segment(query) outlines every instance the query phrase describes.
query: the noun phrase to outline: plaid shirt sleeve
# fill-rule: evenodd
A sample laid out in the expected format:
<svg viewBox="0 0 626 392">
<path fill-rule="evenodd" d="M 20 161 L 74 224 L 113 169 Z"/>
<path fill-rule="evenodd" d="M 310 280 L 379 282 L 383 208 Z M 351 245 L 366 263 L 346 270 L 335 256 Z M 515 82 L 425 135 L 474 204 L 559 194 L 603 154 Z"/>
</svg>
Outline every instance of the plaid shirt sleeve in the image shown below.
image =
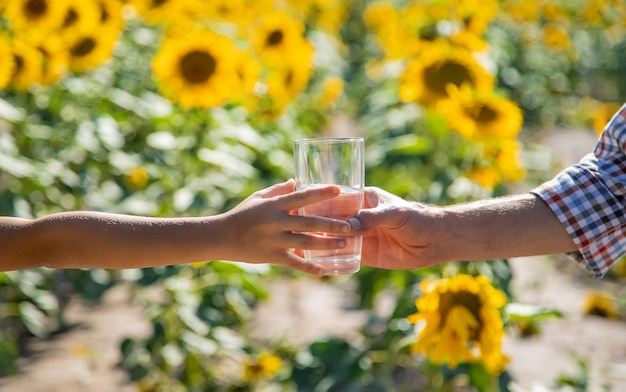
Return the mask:
<svg viewBox="0 0 626 392">
<path fill-rule="evenodd" d="M 578 163 L 570 166 L 549 181 L 530 191 L 545 201 L 565 227 L 579 249 L 578 253 L 568 254 L 596 277 L 602 277 L 613 264 L 626 254 L 626 103 L 614 116 L 601 134 L 593 153 L 587 155 Z"/>
</svg>

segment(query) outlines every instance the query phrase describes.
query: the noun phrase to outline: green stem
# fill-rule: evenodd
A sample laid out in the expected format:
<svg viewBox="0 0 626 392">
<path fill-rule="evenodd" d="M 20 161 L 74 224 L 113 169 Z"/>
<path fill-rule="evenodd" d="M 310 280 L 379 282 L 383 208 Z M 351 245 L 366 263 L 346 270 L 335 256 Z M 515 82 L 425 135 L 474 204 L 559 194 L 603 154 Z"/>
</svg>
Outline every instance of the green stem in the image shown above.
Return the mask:
<svg viewBox="0 0 626 392">
<path fill-rule="evenodd" d="M 499 376 L 493 375 L 489 378 L 489 392 L 499 392 Z"/>
</svg>

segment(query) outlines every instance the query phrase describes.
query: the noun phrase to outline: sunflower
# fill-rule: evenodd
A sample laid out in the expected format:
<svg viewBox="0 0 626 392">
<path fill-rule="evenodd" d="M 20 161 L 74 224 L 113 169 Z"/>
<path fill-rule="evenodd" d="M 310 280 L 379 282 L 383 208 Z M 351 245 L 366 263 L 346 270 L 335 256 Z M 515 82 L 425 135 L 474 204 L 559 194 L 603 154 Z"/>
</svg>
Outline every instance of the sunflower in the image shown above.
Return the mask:
<svg viewBox="0 0 626 392">
<path fill-rule="evenodd" d="M 330 76 L 323 81 L 321 88 L 321 92 L 318 98 L 319 106 L 325 109 L 329 109 L 334 107 L 341 96 L 343 92 L 344 86 L 344 82 L 342 78 L 337 76 Z"/>
<path fill-rule="evenodd" d="M 522 111 L 515 103 L 504 98 L 496 96 L 490 93 L 473 90 L 467 84 L 459 88 L 451 85 L 447 90 L 449 94 L 449 98 L 440 100 L 436 106 L 437 111 L 447 120 L 450 127 L 464 137 L 480 140 L 492 138 L 515 138 L 521 129 L 523 121 Z"/>
<path fill-rule="evenodd" d="M 304 30 L 304 24 L 300 21 L 283 12 L 273 12 L 261 18 L 258 23 L 252 28 L 250 40 L 251 47 L 259 56 L 263 61 L 271 65 L 279 66 L 284 62 L 285 58 L 298 56 L 293 52 L 303 46 L 306 41 L 303 36 Z"/>
<path fill-rule="evenodd" d="M 386 60 L 396 60 L 400 59 L 411 58 L 419 54 L 424 48 L 426 41 L 409 35 L 406 32 L 400 25 L 391 23 L 387 26 L 377 32 L 377 39 L 384 51 Z"/>
<path fill-rule="evenodd" d="M 75 0 L 68 0 L 65 17 L 62 24 L 60 27 L 62 32 L 74 30 L 79 32 L 88 31 L 92 31 L 96 29 L 100 23 L 101 16 L 100 11 L 99 4 L 93 1 Z"/>
<path fill-rule="evenodd" d="M 9 38 L 4 35 L 0 35 L 0 63 L 4 65 L 0 69 L 0 89 L 7 87 L 15 68 L 15 59 L 12 52 L 11 47 L 11 42 Z"/>
<path fill-rule="evenodd" d="M 398 23 L 399 15 L 395 7 L 387 1 L 375 1 L 375 2 L 368 4 L 363 13 L 363 18 L 366 25 L 373 30 L 379 30 L 391 23 Z"/>
<path fill-rule="evenodd" d="M 442 99 L 448 98 L 449 85 L 459 87 L 465 85 L 479 91 L 491 91 L 494 83 L 494 76 L 485 69 L 469 51 L 463 49 L 453 48 L 445 44 L 437 44 L 432 46 L 419 57 L 409 62 L 400 78 L 401 85 L 399 91 L 400 98 L 406 102 L 416 102 L 431 105 Z"/>
<path fill-rule="evenodd" d="M 526 175 L 526 170 L 523 164 L 522 159 L 520 154 L 522 150 L 520 142 L 514 139 L 505 139 L 507 138 L 497 140 L 498 148 L 495 154 L 495 164 L 498 168 L 501 174 L 503 180 L 517 182 L 523 180 Z"/>
<path fill-rule="evenodd" d="M 291 10 L 296 11 L 297 18 L 301 20 L 305 20 L 307 24 L 312 26 L 317 30 L 329 33 L 334 36 L 338 33 L 348 16 L 348 10 L 343 0 L 308 0 L 304 1 L 298 0 L 288 0 L 287 2 Z"/>
<path fill-rule="evenodd" d="M 97 3 L 100 10 L 99 14 L 100 22 L 100 26 L 106 29 L 110 29 L 112 31 L 119 31 L 123 30 L 125 22 L 123 15 L 123 3 L 119 0 L 97 0 Z"/>
<path fill-rule="evenodd" d="M 86 32 L 74 35 L 69 38 L 67 43 L 69 59 L 69 67 L 72 72 L 84 72 L 95 68 L 111 58 L 117 41 L 117 35 L 113 34 L 103 34 L 97 30 L 90 32 Z"/>
<path fill-rule="evenodd" d="M 502 181 L 502 177 L 497 168 L 493 167 L 477 167 L 466 173 L 465 176 L 473 181 L 480 186 L 486 189 L 492 189 Z"/>
<path fill-rule="evenodd" d="M 395 44 L 399 49 L 400 57 L 411 57 L 418 55 L 427 50 L 434 43 L 443 39 L 441 33 L 437 28 L 437 24 L 448 17 L 447 8 L 442 10 L 442 4 L 415 2 L 410 2 L 407 6 L 400 10 L 399 27 L 400 33 L 396 32 L 396 39 L 400 38 L 400 42 L 394 43 L 390 42 L 388 37 L 385 42 L 385 48 L 393 48 Z"/>
<path fill-rule="evenodd" d="M 568 11 L 565 7 L 554 2 L 546 2 L 541 5 L 541 13 L 544 19 L 551 21 L 559 21 L 559 20 L 563 21 L 567 20 L 571 18 Z"/>
<path fill-rule="evenodd" d="M 28 42 L 42 54 L 42 74 L 41 85 L 50 85 L 55 83 L 69 70 L 69 62 L 67 49 L 63 42 L 62 38 L 58 35 L 54 34 L 55 35 L 37 36 L 30 38 Z"/>
<path fill-rule="evenodd" d="M 480 35 L 484 34 L 490 22 L 494 20 L 498 12 L 498 4 L 497 0 L 463 0 L 458 2 L 452 10 L 454 14 L 453 19 L 463 25 L 463 29 L 476 35 Z"/>
<path fill-rule="evenodd" d="M 450 42 L 455 46 L 466 49 L 473 52 L 484 52 L 488 47 L 488 43 L 480 36 L 474 33 L 469 30 L 461 30 L 453 34 L 450 38 Z"/>
<path fill-rule="evenodd" d="M 41 53 L 34 47 L 22 41 L 13 40 L 12 45 L 12 52 L 15 66 L 11 75 L 9 83 L 9 88 L 22 91 L 27 90 L 35 85 L 39 84 L 42 80 L 43 58 Z"/>
<path fill-rule="evenodd" d="M 10 22 L 14 30 L 21 31 L 30 31 L 35 30 L 46 31 L 50 31 L 55 29 L 62 25 L 66 15 L 67 5 L 67 0 L 12 0 L 7 3 L 4 15 Z"/>
<path fill-rule="evenodd" d="M 174 36 L 166 37 L 153 61 L 153 71 L 155 79 L 159 82 L 159 90 L 167 97 L 179 103 L 183 108 L 188 109 L 194 107 L 215 107 L 221 105 L 231 98 L 240 82 L 236 73 L 236 61 L 238 50 L 230 38 L 208 31 L 193 31 L 187 36 Z"/>
<path fill-rule="evenodd" d="M 149 24 L 156 25 L 163 23 L 167 24 L 178 21 L 181 18 L 186 18 L 187 4 L 188 1 L 174 0 L 130 0 L 128 2 L 135 10 L 140 17 Z"/>
<path fill-rule="evenodd" d="M 560 51 L 568 49 L 571 46 L 570 39 L 568 32 L 560 25 L 556 23 L 550 23 L 543 26 L 541 30 L 544 45 L 549 49 L 556 51 Z"/>
<path fill-rule="evenodd" d="M 611 319 L 617 319 L 619 315 L 619 307 L 614 296 L 610 293 L 602 291 L 589 291 L 587 294 L 584 306 L 584 314 L 589 315 L 593 315 Z"/>
<path fill-rule="evenodd" d="M 255 358 L 250 358 L 244 363 L 243 374 L 243 379 L 248 382 L 252 383 L 262 379 L 269 379 L 275 376 L 282 366 L 282 360 L 277 356 L 272 354 L 264 353 Z"/>
<path fill-rule="evenodd" d="M 506 302 L 505 295 L 491 285 L 488 279 L 482 276 L 459 275 L 453 278 L 422 282 L 421 287 L 423 295 L 415 301 L 418 312 L 407 317 L 409 322 L 423 324 L 416 341 L 411 345 L 411 351 L 423 354 L 436 364 L 448 364 L 452 369 L 461 363 L 481 362 L 492 375 L 502 373 L 509 359 L 501 351 L 501 343 L 503 336 L 503 324 L 499 310 Z"/>
<path fill-rule="evenodd" d="M 200 2 L 200 7 L 197 11 L 199 16 L 207 18 L 212 21 L 231 23 L 242 29 L 250 27 L 253 23 L 257 16 L 257 11 L 264 12 L 271 7 L 267 4 L 265 4 L 266 9 L 260 10 L 258 7 L 263 5 L 256 4 L 251 0 L 214 0 L 206 2 Z M 261 3 L 267 3 L 267 0 L 260 2 Z"/>
<path fill-rule="evenodd" d="M 516 139 L 502 138 L 493 138 L 481 141 L 478 145 L 480 151 L 479 161 L 476 166 L 465 175 L 479 185 L 487 189 L 492 189 L 497 185 L 504 181 L 519 182 L 525 178 L 526 172 L 520 155 L 521 149 L 521 145 Z"/>
<path fill-rule="evenodd" d="M 540 4 L 544 0 L 511 0 L 500 2 L 500 8 L 501 6 L 500 14 L 519 22 L 527 22 L 530 24 L 537 24 L 541 18 L 540 13 Z"/>
<path fill-rule="evenodd" d="M 235 59 L 235 63 L 234 68 L 236 76 L 237 87 L 233 89 L 232 101 L 242 103 L 246 106 L 252 106 L 256 100 L 254 90 L 259 80 L 261 73 L 261 65 L 256 58 L 246 51 L 240 50 L 234 51 Z"/>
<path fill-rule="evenodd" d="M 140 189 L 144 188 L 147 184 L 150 178 L 148 171 L 144 166 L 138 166 L 134 168 L 129 172 L 124 175 L 124 181 L 126 185 L 133 189 Z"/>
<path fill-rule="evenodd" d="M 363 17 L 366 24 L 370 30 L 376 33 L 376 38 L 381 47 L 384 52 L 387 59 L 402 59 L 415 56 L 422 47 L 424 42 L 432 38 L 429 32 L 428 21 L 425 15 L 424 10 L 425 5 L 421 3 L 412 3 L 404 9 L 398 10 L 388 2 L 378 1 L 368 5 L 364 12 Z M 423 36 L 428 34 L 428 39 Z"/>
<path fill-rule="evenodd" d="M 593 128 L 597 134 L 601 134 L 605 127 L 615 114 L 620 108 L 620 104 L 616 103 L 600 103 L 597 108 L 593 111 L 592 124 Z"/>
<path fill-rule="evenodd" d="M 603 27 L 620 26 L 624 27 L 626 22 L 625 16 L 626 14 L 626 4 L 621 0 L 587 0 L 579 11 L 580 17 L 585 24 L 592 27 Z"/>
<path fill-rule="evenodd" d="M 267 95 L 271 98 L 273 103 L 281 110 L 291 103 L 295 98 L 305 90 L 311 77 L 313 64 L 313 55 L 314 51 L 313 46 L 304 40 L 301 45 L 295 48 L 288 59 L 284 59 L 280 67 L 276 67 L 271 70 L 267 80 Z"/>
</svg>

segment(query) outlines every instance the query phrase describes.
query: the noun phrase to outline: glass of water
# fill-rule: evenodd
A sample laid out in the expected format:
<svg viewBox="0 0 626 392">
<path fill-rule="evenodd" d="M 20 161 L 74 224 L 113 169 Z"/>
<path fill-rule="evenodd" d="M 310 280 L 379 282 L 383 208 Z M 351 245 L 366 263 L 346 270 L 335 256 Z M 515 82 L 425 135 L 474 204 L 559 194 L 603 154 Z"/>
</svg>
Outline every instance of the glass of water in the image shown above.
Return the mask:
<svg viewBox="0 0 626 392">
<path fill-rule="evenodd" d="M 328 185 L 338 185 L 342 192 L 338 197 L 309 205 L 299 210 L 299 215 L 313 215 L 345 220 L 363 208 L 364 182 L 364 139 L 360 137 L 330 137 L 326 138 L 314 138 L 298 139 L 294 141 L 294 150 L 296 185 L 297 190 Z M 354 273 L 360 269 L 362 242 L 362 236 L 350 236 L 345 237 L 346 245 L 343 249 L 319 250 L 304 250 L 304 256 L 306 260 L 317 263 L 323 267 L 326 275 L 333 275 Z M 314 235 L 327 236 L 327 233 L 315 233 Z"/>
</svg>

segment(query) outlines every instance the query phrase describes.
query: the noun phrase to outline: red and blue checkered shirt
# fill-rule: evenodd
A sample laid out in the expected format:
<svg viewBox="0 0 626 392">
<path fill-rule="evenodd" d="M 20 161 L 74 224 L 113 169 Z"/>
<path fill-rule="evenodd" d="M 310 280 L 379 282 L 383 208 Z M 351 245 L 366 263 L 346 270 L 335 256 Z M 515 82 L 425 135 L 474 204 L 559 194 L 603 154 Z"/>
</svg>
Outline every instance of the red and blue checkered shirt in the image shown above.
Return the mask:
<svg viewBox="0 0 626 392">
<path fill-rule="evenodd" d="M 626 254 L 626 103 L 613 117 L 602 132 L 593 152 L 587 155 L 578 163 L 570 166 L 549 181 L 530 191 L 545 201 L 562 223 L 579 249 L 579 253 L 569 254 L 589 271 L 597 277 L 603 276 L 612 265 Z"/>
</svg>

